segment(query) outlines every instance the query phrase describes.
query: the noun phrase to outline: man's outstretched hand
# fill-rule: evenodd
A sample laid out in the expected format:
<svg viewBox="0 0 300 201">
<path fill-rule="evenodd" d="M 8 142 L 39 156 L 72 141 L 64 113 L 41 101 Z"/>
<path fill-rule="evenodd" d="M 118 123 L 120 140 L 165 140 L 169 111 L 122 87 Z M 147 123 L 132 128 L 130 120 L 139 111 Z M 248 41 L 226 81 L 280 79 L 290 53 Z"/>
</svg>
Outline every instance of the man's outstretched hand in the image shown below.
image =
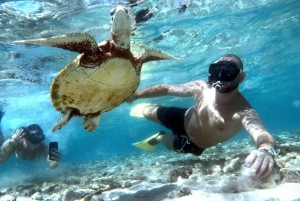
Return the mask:
<svg viewBox="0 0 300 201">
<path fill-rule="evenodd" d="M 266 151 L 262 150 L 254 150 L 248 155 L 244 162 L 245 166 L 252 169 L 252 172 L 256 174 L 258 176 L 262 178 L 267 176 L 272 170 L 274 165 L 274 160 L 270 154 Z"/>
</svg>

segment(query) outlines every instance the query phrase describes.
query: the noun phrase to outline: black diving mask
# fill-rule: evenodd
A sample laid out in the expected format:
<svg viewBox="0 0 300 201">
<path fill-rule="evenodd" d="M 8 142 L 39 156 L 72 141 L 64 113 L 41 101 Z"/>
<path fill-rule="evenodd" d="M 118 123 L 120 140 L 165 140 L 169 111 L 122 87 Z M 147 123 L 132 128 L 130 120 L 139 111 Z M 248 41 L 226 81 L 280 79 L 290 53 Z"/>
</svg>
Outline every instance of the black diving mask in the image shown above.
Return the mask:
<svg viewBox="0 0 300 201">
<path fill-rule="evenodd" d="M 45 135 L 44 135 L 42 130 L 39 125 L 35 124 L 33 124 L 29 125 L 26 129 L 26 127 L 21 127 L 23 128 L 26 139 L 32 143 L 33 144 L 38 144 L 44 140 L 45 139 Z"/>
<path fill-rule="evenodd" d="M 211 64 L 209 67 L 209 79 L 212 80 L 227 82 L 231 82 L 232 81 L 237 77 L 240 72 L 241 68 L 240 70 L 234 63 L 227 61 L 219 61 L 219 62 Z"/>
</svg>

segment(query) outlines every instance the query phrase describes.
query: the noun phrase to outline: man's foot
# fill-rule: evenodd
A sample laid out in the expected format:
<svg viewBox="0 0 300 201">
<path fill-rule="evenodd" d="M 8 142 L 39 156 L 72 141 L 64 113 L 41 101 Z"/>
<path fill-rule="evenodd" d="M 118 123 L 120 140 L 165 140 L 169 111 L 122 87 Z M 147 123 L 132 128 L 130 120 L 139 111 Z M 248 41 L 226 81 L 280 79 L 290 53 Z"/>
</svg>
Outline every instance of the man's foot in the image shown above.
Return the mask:
<svg viewBox="0 0 300 201">
<path fill-rule="evenodd" d="M 164 131 L 160 131 L 158 136 L 155 138 L 150 139 L 147 143 L 152 146 L 157 145 L 160 141 L 157 140 L 157 137 L 161 135 L 164 135 L 166 133 Z"/>
</svg>

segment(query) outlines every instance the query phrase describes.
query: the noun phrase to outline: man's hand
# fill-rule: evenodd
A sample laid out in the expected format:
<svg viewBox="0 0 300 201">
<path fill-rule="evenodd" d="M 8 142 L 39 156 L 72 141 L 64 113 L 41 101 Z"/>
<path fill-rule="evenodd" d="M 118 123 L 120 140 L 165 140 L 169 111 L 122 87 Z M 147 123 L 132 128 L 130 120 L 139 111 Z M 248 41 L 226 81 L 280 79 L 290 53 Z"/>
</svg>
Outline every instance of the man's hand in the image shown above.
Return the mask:
<svg viewBox="0 0 300 201">
<path fill-rule="evenodd" d="M 132 103 L 137 99 L 137 95 L 135 93 L 131 95 L 126 101 L 128 103 Z"/>
<path fill-rule="evenodd" d="M 51 153 L 54 155 L 52 155 L 52 159 L 50 160 L 54 161 L 59 162 L 61 158 L 61 156 L 60 152 L 56 149 L 54 149 L 54 151 L 53 149 Z M 50 161 L 49 155 L 48 158 Z"/>
<path fill-rule="evenodd" d="M 24 139 L 26 134 L 24 131 L 26 131 L 22 128 L 18 128 L 20 129 L 17 129 L 15 133 L 10 137 L 10 143 L 15 144 L 13 145 L 17 145 L 23 137 Z M 23 143 L 26 143 L 26 140 L 24 140 Z"/>
<path fill-rule="evenodd" d="M 46 158 L 48 165 L 49 163 L 50 168 L 53 169 L 54 169 L 59 166 L 60 160 L 61 160 L 61 156 L 60 152 L 56 149 L 52 151 L 53 156 L 51 160 L 50 159 L 48 154 L 48 157 Z"/>
<path fill-rule="evenodd" d="M 27 133 L 25 133 L 23 128 L 18 128 L 20 129 L 17 129 L 15 133 L 11 136 L 11 139 L 16 140 L 20 139 L 26 136 L 24 135 Z"/>
<path fill-rule="evenodd" d="M 274 161 L 272 157 L 267 151 L 261 150 L 255 150 L 251 152 L 245 160 L 244 162 L 245 166 L 249 168 L 251 167 L 253 173 L 262 178 L 267 176 L 271 171 L 274 165 Z"/>
</svg>

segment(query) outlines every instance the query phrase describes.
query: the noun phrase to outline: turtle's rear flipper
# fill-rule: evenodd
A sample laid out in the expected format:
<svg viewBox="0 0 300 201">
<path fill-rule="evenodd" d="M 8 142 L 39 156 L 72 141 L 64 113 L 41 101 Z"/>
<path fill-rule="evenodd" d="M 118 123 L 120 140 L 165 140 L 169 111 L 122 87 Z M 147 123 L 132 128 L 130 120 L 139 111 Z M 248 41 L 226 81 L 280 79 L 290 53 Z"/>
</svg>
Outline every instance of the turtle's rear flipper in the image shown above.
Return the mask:
<svg viewBox="0 0 300 201">
<path fill-rule="evenodd" d="M 67 124 L 72 117 L 73 116 L 73 112 L 72 114 L 73 109 L 72 108 L 68 108 L 70 109 L 67 109 L 65 113 L 59 121 L 52 127 L 51 132 L 54 132 L 61 129 L 63 126 Z"/>
<path fill-rule="evenodd" d="M 101 116 L 99 113 L 98 114 L 94 115 L 96 114 L 90 114 L 85 116 L 84 119 L 83 124 L 85 129 L 89 132 L 95 131 L 98 128 Z"/>
</svg>

